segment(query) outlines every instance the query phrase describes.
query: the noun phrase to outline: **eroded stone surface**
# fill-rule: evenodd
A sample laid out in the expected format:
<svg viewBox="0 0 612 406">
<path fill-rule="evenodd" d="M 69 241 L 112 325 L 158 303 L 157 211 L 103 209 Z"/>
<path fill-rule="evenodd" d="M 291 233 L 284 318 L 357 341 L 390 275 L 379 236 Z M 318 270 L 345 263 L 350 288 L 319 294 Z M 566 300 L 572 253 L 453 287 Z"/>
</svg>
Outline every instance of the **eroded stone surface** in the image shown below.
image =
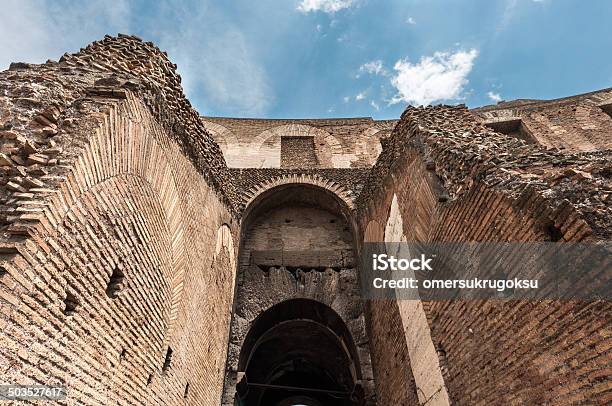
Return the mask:
<svg viewBox="0 0 612 406">
<path fill-rule="evenodd" d="M 389 405 L 444 404 L 609 404 L 609 384 L 611 307 L 609 302 L 424 302 L 364 301 L 360 296 L 358 255 L 364 241 L 384 241 L 386 224 L 408 241 L 577 241 L 609 239 L 612 229 L 611 181 L 612 95 L 609 89 L 553 101 L 518 100 L 468 111 L 464 106 L 409 107 L 398 121 L 375 121 L 369 118 L 310 120 L 266 120 L 200 117 L 183 95 L 176 67 L 152 44 L 131 36 L 105 37 L 78 52 L 41 65 L 17 63 L 0 74 L 0 382 L 65 384 L 70 394 L 65 404 L 232 404 L 240 374 L 239 362 L 246 338 L 266 311 L 287 305 L 299 320 L 290 320 L 293 331 L 321 343 L 326 358 L 339 356 L 338 369 L 320 359 L 320 364 L 342 376 L 337 385 L 370 404 Z M 281 347 L 317 361 L 316 349 L 301 345 Z M 268 336 L 291 344 L 291 328 Z M 257 359 L 276 359 L 267 347 Z M 311 310 L 300 312 L 286 303 L 297 303 Z M 261 377 L 269 365 L 253 369 Z M 605 268 L 593 270 L 593 276 L 604 275 Z M 334 352 L 338 342 L 347 350 Z"/>
</svg>

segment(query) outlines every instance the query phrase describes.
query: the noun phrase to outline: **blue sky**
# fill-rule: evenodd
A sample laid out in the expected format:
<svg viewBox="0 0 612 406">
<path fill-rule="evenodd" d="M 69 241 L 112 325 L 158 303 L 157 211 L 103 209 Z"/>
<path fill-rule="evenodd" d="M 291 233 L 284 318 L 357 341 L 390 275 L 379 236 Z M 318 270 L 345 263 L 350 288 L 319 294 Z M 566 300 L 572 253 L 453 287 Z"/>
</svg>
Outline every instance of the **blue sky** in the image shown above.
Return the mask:
<svg viewBox="0 0 612 406">
<path fill-rule="evenodd" d="M 370 116 L 379 119 L 398 118 L 407 104 L 465 103 L 472 107 L 519 98 L 556 98 L 612 86 L 612 2 L 604 0 L 303 0 L 102 1 L 30 0 L 0 0 L 3 17 L 0 26 L 0 68 L 5 69 L 11 61 L 42 63 L 49 58 L 57 60 L 64 51 L 73 52 L 106 34 L 131 33 L 156 43 L 178 66 L 187 95 L 201 115 L 285 118 Z"/>
</svg>

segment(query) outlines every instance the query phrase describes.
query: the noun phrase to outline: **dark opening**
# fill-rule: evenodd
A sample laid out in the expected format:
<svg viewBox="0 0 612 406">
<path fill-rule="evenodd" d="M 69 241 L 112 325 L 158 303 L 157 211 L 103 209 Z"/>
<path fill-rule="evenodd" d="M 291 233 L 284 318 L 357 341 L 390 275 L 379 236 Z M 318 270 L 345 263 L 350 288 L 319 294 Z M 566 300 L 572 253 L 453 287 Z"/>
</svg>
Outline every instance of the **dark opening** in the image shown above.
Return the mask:
<svg viewBox="0 0 612 406">
<path fill-rule="evenodd" d="M 126 349 L 122 349 L 121 353 L 120 354 L 120 361 L 123 361 L 125 358 L 127 354 L 127 353 Z"/>
<path fill-rule="evenodd" d="M 153 375 L 151 372 L 148 376 L 147 381 L 147 386 L 151 384 L 153 379 Z"/>
<path fill-rule="evenodd" d="M 528 143 L 537 143 L 525 125 L 519 118 L 510 120 L 487 123 L 486 122 L 486 126 L 496 132 L 504 134 L 514 138 L 522 140 Z"/>
<path fill-rule="evenodd" d="M 190 386 L 188 382 L 185 387 L 184 394 L 184 399 L 187 399 L 189 394 L 189 386 Z"/>
<path fill-rule="evenodd" d="M 357 380 L 361 378 L 355 347 L 350 334 L 343 321 L 332 309 L 318 302 L 307 299 L 292 299 L 274 306 L 257 318 L 246 337 L 240 356 L 239 370 L 245 372 L 237 387 L 237 398 L 246 406 L 293 406 L 297 405 L 314 406 L 348 406 L 359 405 L 363 398 L 363 391 Z"/>
<path fill-rule="evenodd" d="M 78 302 L 75 296 L 72 294 L 68 292 L 65 299 L 64 300 L 64 309 L 63 314 L 66 316 L 72 316 L 76 311 L 77 305 L 78 307 Z"/>
<path fill-rule="evenodd" d="M 559 241 L 563 238 L 563 234 L 561 230 L 552 223 L 550 223 L 546 226 L 546 230 L 549 235 L 551 241 L 555 242 Z"/>
<path fill-rule="evenodd" d="M 608 103 L 610 104 L 601 105 L 599 106 L 605 114 L 606 113 L 611 119 L 612 117 L 612 103 Z"/>
<path fill-rule="evenodd" d="M 119 293 L 124 287 L 124 279 L 125 277 L 123 271 L 120 269 L 122 265 L 117 265 L 114 269 L 107 286 L 106 293 L 109 298 L 113 299 L 117 297 Z"/>
<path fill-rule="evenodd" d="M 449 201 L 450 197 L 445 191 L 442 191 L 438 196 L 438 201 L 442 203 Z"/>
<path fill-rule="evenodd" d="M 168 347 L 165 358 L 164 363 L 162 368 L 162 372 L 165 372 L 170 368 L 172 359 L 172 349 L 169 347 Z"/>
</svg>

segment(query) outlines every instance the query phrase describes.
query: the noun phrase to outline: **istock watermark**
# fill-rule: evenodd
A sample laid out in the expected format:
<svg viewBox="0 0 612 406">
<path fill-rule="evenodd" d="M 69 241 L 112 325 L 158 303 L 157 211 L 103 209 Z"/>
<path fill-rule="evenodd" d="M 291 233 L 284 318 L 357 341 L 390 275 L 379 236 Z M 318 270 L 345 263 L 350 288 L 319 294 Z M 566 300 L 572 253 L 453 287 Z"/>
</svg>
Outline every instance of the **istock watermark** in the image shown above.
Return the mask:
<svg viewBox="0 0 612 406">
<path fill-rule="evenodd" d="M 612 283 L 611 246 L 610 242 L 598 243 L 558 243 L 554 242 L 508 243 L 415 243 L 379 242 L 365 244 L 362 253 L 361 285 L 366 298 L 441 300 L 487 299 L 578 300 L 612 299 Z"/>
<path fill-rule="evenodd" d="M 433 270 L 430 265 L 433 258 L 428 258 L 423 254 L 421 254 L 420 258 L 398 258 L 384 254 L 372 254 L 373 259 L 372 263 L 373 269 L 383 271 L 391 269 L 392 270 L 399 270 L 403 271 L 407 270 L 411 270 L 415 271 L 420 270 Z"/>
</svg>

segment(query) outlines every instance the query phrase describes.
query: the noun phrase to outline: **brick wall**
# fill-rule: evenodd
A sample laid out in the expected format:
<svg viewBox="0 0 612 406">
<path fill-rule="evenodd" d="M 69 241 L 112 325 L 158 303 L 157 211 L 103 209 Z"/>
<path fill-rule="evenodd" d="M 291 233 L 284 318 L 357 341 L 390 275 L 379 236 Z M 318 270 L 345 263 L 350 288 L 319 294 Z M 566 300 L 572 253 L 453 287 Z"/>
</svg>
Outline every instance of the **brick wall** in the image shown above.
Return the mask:
<svg viewBox="0 0 612 406">
<path fill-rule="evenodd" d="M 451 402 L 462 405 L 544 404 L 548 405 L 607 404 L 611 401 L 609 386 L 610 337 L 608 333 L 612 307 L 608 301 L 582 302 L 548 301 L 454 301 L 424 302 L 423 307 L 428 321 L 430 338 L 417 347 L 417 353 L 425 353 L 427 345 L 433 345 L 439 356 L 438 365 L 432 367 L 439 368 Z M 513 191 L 511 187 L 500 187 L 498 182 L 488 183 L 487 169 L 480 173 L 476 164 L 470 168 L 472 174 L 454 178 L 455 174 L 465 168 L 464 164 L 453 167 L 453 157 L 470 150 L 474 138 L 468 137 L 452 146 L 438 145 L 422 148 L 418 145 L 427 144 L 429 119 L 420 120 L 413 116 L 401 121 L 394 136 L 403 139 L 401 148 L 392 142 L 383 155 L 391 158 L 374 171 L 360 199 L 371 193 L 371 199 L 358 202 L 358 221 L 367 241 L 374 237 L 382 241 L 382 232 L 368 233 L 371 224 L 387 224 L 393 199 L 396 195 L 402 222 L 403 238 L 408 241 L 543 241 L 559 238 L 550 234 L 551 228 L 556 228 L 566 242 L 606 237 L 606 229 L 588 226 L 598 224 L 578 209 L 581 197 L 579 189 L 563 205 L 542 196 L 555 196 L 555 190 L 542 194 L 524 184 L 521 194 Z M 409 368 L 415 375 L 419 370 L 402 346 L 409 345 L 414 326 L 406 322 L 408 317 L 401 302 L 398 311 L 388 303 L 371 302 L 368 311 L 374 370 L 379 396 L 392 396 L 387 402 L 397 402 L 397 393 L 402 395 L 400 404 L 418 404 L 404 390 L 416 384 L 418 394 L 423 393 L 422 383 L 404 373 Z M 398 325 L 406 327 L 402 343 L 391 331 Z M 448 151 L 443 163 L 434 148 Z M 575 157 L 568 154 L 566 165 L 576 164 Z M 528 173 L 530 164 L 516 165 Z M 557 187 L 553 184 L 540 185 L 541 189 Z M 517 257 L 509 256 L 500 261 L 515 261 Z M 401 128 L 411 128 L 414 133 L 401 132 Z M 597 218 L 603 220 L 606 216 L 604 209 Z M 452 129 L 448 129 L 444 137 L 451 138 Z M 455 125 L 462 120 L 446 118 Z M 372 192 L 369 182 L 374 182 L 376 193 Z M 479 143 L 482 154 L 487 145 Z M 557 163 L 564 162 L 560 154 Z M 604 267 L 594 272 L 606 272 Z M 461 181 L 461 188 L 453 179 Z"/>
<path fill-rule="evenodd" d="M 43 209 L 20 240 L 4 244 L 0 293 L 2 298 L 1 375 L 3 383 L 61 384 L 67 386 L 69 402 L 83 404 L 219 404 L 233 293 L 233 248 L 231 243 L 216 244 L 225 224 L 232 224 L 232 217 L 217 195 L 140 102 L 128 95 L 126 100 L 91 99 L 90 109 L 71 130 L 81 137 L 74 161 L 65 160 L 69 175 L 61 180 L 51 198 L 45 201 L 32 200 L 26 192 L 21 196 L 24 204 Z M 188 383 L 190 388 L 186 402 L 183 396 Z"/>
<path fill-rule="evenodd" d="M 612 118 L 606 114 L 603 110 L 593 103 L 581 101 L 577 103 L 566 103 L 555 105 L 545 105 L 538 108 L 531 108 L 523 114 L 523 120 L 530 132 L 543 145 L 549 147 L 558 147 L 575 151 L 590 151 L 612 147 L 609 135 L 612 131 Z"/>
<path fill-rule="evenodd" d="M 473 111 L 486 122 L 495 123 L 518 119 L 522 121 L 523 130 L 527 133 L 541 145 L 550 148 L 559 148 L 569 151 L 593 151 L 611 149 L 612 143 L 609 135 L 612 131 L 612 117 L 603 110 L 612 103 L 612 92 L 609 88 L 600 91 L 548 101 L 544 100 L 504 102 L 497 105 L 478 108 Z"/>
<path fill-rule="evenodd" d="M 378 300 L 370 302 L 366 305 L 366 312 L 368 323 L 368 333 L 371 338 L 370 347 L 378 405 L 419 405 L 418 393 L 411 366 L 401 317 L 399 313 L 397 302 L 389 300 Z"/>
<path fill-rule="evenodd" d="M 0 383 L 66 384 L 70 396 L 66 404 L 231 404 L 240 345 L 255 317 L 284 299 L 309 298 L 324 304 L 339 314 L 355 342 L 368 404 L 374 404 L 374 376 L 379 405 L 446 404 L 609 404 L 612 400 L 609 381 L 611 306 L 609 302 L 423 302 L 414 307 L 388 300 L 362 304 L 353 254 L 363 241 L 400 237 L 408 241 L 532 241 L 556 239 L 575 241 L 606 239 L 612 236 L 610 194 L 610 138 L 612 119 L 600 107 L 610 104 L 610 90 L 550 102 L 520 101 L 469 111 L 463 106 L 407 109 L 400 121 L 375 122 L 369 118 L 317 120 L 272 120 L 201 118 L 184 97 L 174 65 L 153 45 L 127 35 L 95 42 L 79 52 L 41 65 L 15 64 L 0 74 L 0 305 Z M 286 187 L 289 182 L 316 192 L 249 219 L 250 208 L 265 190 Z M 484 122 L 518 117 L 537 142 L 532 146 L 484 127 Z M 286 148 L 285 163 L 316 168 L 282 169 L 282 135 L 310 137 L 314 153 L 305 157 L 304 147 Z M 244 233 L 239 276 L 235 274 L 239 225 Z M 240 283 L 229 337 L 235 280 Z M 221 148 L 231 166 L 263 169 L 229 170 L 222 157 Z M 320 198 L 332 194 L 334 202 L 321 205 Z M 225 397 L 221 400 L 226 359 Z M 237 223 L 246 206 L 247 220 Z M 263 268 L 250 259 L 264 258 Z M 265 195 L 272 204 L 280 195 Z"/>
<path fill-rule="evenodd" d="M 368 118 L 279 120 L 203 117 L 202 122 L 220 145 L 229 167 L 236 168 L 281 168 L 281 138 L 286 137 L 314 137 L 314 152 L 317 158 L 316 168 L 366 168 L 372 166 L 381 150 L 380 139 L 388 135 L 397 121 L 392 120 L 376 121 Z"/>
<path fill-rule="evenodd" d="M 318 166 L 318 160 L 315 151 L 314 137 L 301 137 L 281 136 L 281 168 L 312 168 Z"/>
<path fill-rule="evenodd" d="M 257 317 L 265 311 L 284 301 L 297 298 L 308 298 L 328 306 L 339 315 L 349 331 L 357 351 L 359 367 L 368 405 L 374 404 L 374 392 L 369 350 L 369 341 L 365 327 L 365 315 L 359 295 L 359 282 L 355 264 L 352 227 L 340 213 L 326 209 L 327 205 L 334 206 L 324 198 L 329 193 L 320 187 L 301 185 L 284 191 L 281 186 L 277 192 L 272 188 L 266 198 L 252 205 L 263 204 L 267 209 L 248 208 L 249 215 L 242 223 L 243 227 L 235 308 L 232 325 L 223 405 L 233 404 L 238 373 L 238 362 L 245 338 Z"/>
</svg>

